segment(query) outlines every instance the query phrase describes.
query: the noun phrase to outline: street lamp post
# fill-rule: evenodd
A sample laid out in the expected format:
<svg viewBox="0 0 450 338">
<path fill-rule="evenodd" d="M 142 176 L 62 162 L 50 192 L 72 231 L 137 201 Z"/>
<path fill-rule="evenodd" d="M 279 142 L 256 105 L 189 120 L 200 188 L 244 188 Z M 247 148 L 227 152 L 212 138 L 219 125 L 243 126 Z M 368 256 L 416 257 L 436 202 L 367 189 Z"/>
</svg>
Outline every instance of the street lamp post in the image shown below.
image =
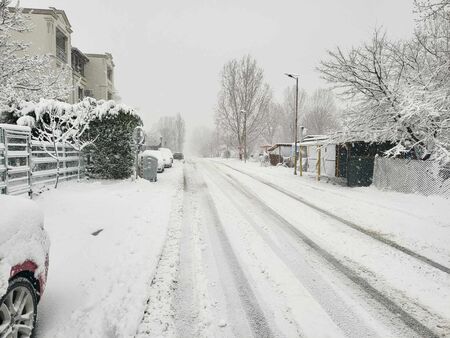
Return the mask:
<svg viewBox="0 0 450 338">
<path fill-rule="evenodd" d="M 288 73 L 285 73 L 285 75 L 296 80 L 296 96 L 295 109 L 294 140 L 294 175 L 297 175 L 297 160 L 298 162 L 297 153 L 298 129 L 298 79 L 299 75 L 292 74 Z M 300 166 L 299 170 L 300 172 L 300 176 L 302 176 L 302 159 L 300 156 Z"/>
<path fill-rule="evenodd" d="M 244 115 L 244 128 L 243 132 L 244 136 L 244 163 L 246 163 L 247 153 L 247 111 L 243 110 L 239 111 Z"/>
</svg>

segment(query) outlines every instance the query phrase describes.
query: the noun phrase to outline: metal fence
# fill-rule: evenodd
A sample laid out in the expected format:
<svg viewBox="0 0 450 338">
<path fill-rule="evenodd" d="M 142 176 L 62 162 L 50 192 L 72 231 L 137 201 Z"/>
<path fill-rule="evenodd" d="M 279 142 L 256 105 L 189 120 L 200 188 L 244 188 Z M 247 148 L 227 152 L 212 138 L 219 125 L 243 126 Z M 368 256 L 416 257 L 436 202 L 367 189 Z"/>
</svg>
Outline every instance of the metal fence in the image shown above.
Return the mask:
<svg viewBox="0 0 450 338">
<path fill-rule="evenodd" d="M 424 195 L 439 195 L 450 199 L 450 168 L 440 166 L 437 162 L 429 161 L 412 160 L 388 158 L 375 157 L 374 174 L 374 185 L 378 188 L 384 190 L 392 190 L 405 193 L 418 193 Z"/>
<path fill-rule="evenodd" d="M 55 153 L 55 147 L 51 144 L 31 140 L 31 132 L 29 128 L 10 125 L 0 125 L 0 193 L 5 194 L 16 195 L 28 193 L 30 194 L 46 185 L 54 184 L 58 173 L 57 160 L 50 155 Z M 59 181 L 74 179 L 83 176 L 85 172 L 83 157 L 71 144 L 57 144 L 58 157 L 60 162 L 59 169 Z"/>
</svg>

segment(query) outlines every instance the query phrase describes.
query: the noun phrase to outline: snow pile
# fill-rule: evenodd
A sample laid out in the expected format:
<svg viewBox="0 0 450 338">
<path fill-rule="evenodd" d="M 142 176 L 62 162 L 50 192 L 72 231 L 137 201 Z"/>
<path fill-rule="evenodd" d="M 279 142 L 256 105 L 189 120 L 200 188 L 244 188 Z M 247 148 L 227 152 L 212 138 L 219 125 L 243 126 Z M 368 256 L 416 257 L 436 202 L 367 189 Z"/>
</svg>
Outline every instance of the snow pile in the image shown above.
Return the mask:
<svg viewBox="0 0 450 338">
<path fill-rule="evenodd" d="M 6 292 L 10 275 L 11 268 L 28 260 L 33 261 L 38 267 L 36 275 L 44 272 L 46 256 L 49 248 L 49 241 L 43 227 L 44 220 L 43 215 L 36 203 L 23 197 L 17 197 L 0 195 L 0 296 Z"/>
<path fill-rule="evenodd" d="M 139 323 L 142 319 L 150 290 L 150 284 L 166 238 L 173 200 L 182 188 L 182 166 L 172 169 L 160 177 L 157 184 L 143 180 L 133 181 L 99 181 L 79 183 L 69 182 L 61 185 L 59 189 L 43 193 L 37 201 L 46 213 L 46 228 L 52 240 L 52 248 L 47 289 L 40 305 L 40 313 L 37 337 L 131 337 L 135 335 Z"/>
</svg>

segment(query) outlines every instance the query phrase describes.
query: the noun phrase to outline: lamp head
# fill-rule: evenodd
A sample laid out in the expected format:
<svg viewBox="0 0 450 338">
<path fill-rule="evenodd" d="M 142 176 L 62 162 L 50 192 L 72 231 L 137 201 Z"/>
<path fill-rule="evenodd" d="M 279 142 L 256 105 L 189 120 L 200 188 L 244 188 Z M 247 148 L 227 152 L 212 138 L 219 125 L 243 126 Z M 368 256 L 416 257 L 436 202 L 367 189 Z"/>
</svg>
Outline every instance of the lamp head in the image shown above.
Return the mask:
<svg viewBox="0 0 450 338">
<path fill-rule="evenodd" d="M 296 79 L 300 76 L 296 74 L 287 73 L 284 73 L 285 75 L 291 78 Z"/>
</svg>

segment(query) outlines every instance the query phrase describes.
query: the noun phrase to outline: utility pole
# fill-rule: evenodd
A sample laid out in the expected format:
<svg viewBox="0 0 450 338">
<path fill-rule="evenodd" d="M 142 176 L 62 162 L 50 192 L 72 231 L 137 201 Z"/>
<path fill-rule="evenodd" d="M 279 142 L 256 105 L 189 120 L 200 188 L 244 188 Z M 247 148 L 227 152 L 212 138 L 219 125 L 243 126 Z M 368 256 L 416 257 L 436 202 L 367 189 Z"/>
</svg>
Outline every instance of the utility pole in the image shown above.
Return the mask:
<svg viewBox="0 0 450 338">
<path fill-rule="evenodd" d="M 292 74 L 288 73 L 285 73 L 285 75 L 296 80 L 296 96 L 295 107 L 294 138 L 294 175 L 297 175 L 297 163 L 298 159 L 297 154 L 298 129 L 298 90 L 299 92 L 298 85 L 298 79 L 299 75 Z M 302 158 L 300 155 L 300 176 L 302 176 Z"/>
<path fill-rule="evenodd" d="M 239 111 L 243 114 L 244 114 L 244 128 L 243 132 L 244 136 L 244 163 L 246 163 L 247 153 L 247 111 L 243 110 Z"/>
</svg>

